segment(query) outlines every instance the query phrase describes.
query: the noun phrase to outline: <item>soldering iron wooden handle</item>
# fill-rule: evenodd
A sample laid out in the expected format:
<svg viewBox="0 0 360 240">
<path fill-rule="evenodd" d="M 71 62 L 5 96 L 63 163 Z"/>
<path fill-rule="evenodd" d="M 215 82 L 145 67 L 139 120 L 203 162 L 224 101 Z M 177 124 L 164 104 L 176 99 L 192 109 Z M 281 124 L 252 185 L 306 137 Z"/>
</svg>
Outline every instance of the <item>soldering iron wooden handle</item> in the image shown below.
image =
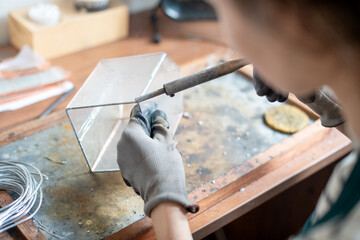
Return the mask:
<svg viewBox="0 0 360 240">
<path fill-rule="evenodd" d="M 238 59 L 236 60 L 229 61 L 193 74 L 173 81 L 168 83 L 164 84 L 162 88 L 147 94 L 139 97 L 135 99 L 135 102 L 138 103 L 155 97 L 160 95 L 164 93 L 168 95 L 172 96 L 176 93 L 195 86 L 209 81 L 217 78 L 231 73 L 243 67 L 249 63 L 242 59 Z"/>
<path fill-rule="evenodd" d="M 166 94 L 172 96 L 176 93 L 195 86 L 209 81 L 231 73 L 248 64 L 244 59 L 239 59 L 235 60 L 232 60 L 204 70 L 182 78 L 168 83 L 163 85 L 164 86 L 164 90 Z"/>
</svg>

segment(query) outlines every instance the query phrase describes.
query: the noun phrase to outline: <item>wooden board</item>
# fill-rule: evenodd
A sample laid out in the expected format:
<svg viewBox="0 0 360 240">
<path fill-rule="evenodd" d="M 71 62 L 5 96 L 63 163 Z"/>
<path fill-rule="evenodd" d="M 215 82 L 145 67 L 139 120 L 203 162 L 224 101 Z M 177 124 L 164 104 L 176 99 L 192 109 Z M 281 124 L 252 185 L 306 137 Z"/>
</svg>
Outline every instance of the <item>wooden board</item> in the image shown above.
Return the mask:
<svg viewBox="0 0 360 240">
<path fill-rule="evenodd" d="M 34 224 L 32 221 L 33 220 L 29 220 L 16 226 L 16 229 L 19 230 L 24 239 L 29 240 L 46 240 L 45 236 L 44 236 Z M 9 194 L 5 191 L 0 190 L 0 207 L 4 207 L 9 204 L 13 202 L 13 200 Z M 0 235 L 0 239 L 12 239 L 12 237 L 8 235 L 6 237 L 6 233 L 2 235 Z M 25 217 L 21 218 L 24 219 Z"/>
</svg>

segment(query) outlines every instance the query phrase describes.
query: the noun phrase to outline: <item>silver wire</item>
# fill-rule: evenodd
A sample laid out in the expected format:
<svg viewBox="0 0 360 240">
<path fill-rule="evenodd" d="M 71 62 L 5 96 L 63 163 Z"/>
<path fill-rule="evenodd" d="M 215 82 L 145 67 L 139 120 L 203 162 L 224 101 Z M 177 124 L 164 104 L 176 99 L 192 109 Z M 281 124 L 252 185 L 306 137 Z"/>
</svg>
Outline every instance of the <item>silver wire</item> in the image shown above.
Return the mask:
<svg viewBox="0 0 360 240">
<path fill-rule="evenodd" d="M 43 181 L 43 176 L 37 168 L 29 164 L 15 161 L 0 161 L 0 190 L 5 190 L 17 194 L 18 196 L 13 202 L 2 208 L 0 208 L 0 233 L 1 233 L 30 219 L 38 212 L 42 203 L 42 195 L 41 185 Z M 38 180 L 33 176 L 34 175 L 38 175 Z"/>
</svg>

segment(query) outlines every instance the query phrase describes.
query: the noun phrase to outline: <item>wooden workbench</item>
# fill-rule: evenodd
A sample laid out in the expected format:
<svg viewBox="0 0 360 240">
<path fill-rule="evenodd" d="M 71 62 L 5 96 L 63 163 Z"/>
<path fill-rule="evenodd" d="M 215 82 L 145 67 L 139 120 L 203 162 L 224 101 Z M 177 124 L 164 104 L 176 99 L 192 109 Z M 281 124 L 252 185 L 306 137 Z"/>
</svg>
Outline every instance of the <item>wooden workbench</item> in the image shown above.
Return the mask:
<svg viewBox="0 0 360 240">
<path fill-rule="evenodd" d="M 247 156 L 245 161 L 219 173 L 209 182 L 209 178 L 199 179 L 192 178 L 193 174 L 187 172 L 187 178 L 196 183 L 196 187 L 190 189 L 189 199 L 199 202 L 200 210 L 197 214 L 188 214 L 191 229 L 195 238 L 200 239 L 253 209 L 286 189 L 299 182 L 345 155 L 350 151 L 350 140 L 335 129 L 325 129 L 316 120 L 310 126 L 298 133 L 290 136 L 262 152 Z M 140 33 L 136 29 L 129 38 L 56 59 L 51 60 L 53 64 L 58 65 L 71 72 L 71 79 L 78 89 L 98 62 L 102 59 L 154 52 L 166 52 L 181 68 L 185 75 L 218 60 L 231 58 L 235 54 L 229 49 L 221 45 L 206 41 L 192 40 L 165 35 L 161 44 L 156 45 L 150 42 L 151 37 L 146 30 Z M 0 113 L 1 124 L 0 145 L 6 147 L 43 130 L 59 125 L 69 131 L 64 109 L 71 97 L 57 107 L 55 112 L 44 118 L 32 120 L 48 107 L 55 99 L 50 99 L 14 112 Z M 229 156 L 231 150 L 235 151 L 234 148 L 223 150 L 207 142 L 212 141 L 217 142 L 211 138 L 206 141 L 200 136 L 206 137 L 211 136 L 211 128 L 206 125 L 200 128 L 195 121 L 204 120 L 204 108 L 216 118 L 216 112 L 204 105 L 199 104 L 194 106 L 185 106 L 185 110 L 190 109 L 194 119 L 182 122 L 177 137 L 180 150 L 186 158 L 184 162 L 189 163 L 189 158 L 194 158 L 194 165 L 199 162 L 206 165 L 206 160 L 214 163 L 217 157 L 224 161 L 233 158 L 237 156 Z M 119 227 L 120 231 L 111 234 L 107 239 L 155 239 L 149 218 L 145 217 L 125 227 Z M 16 53 L 12 47 L 5 47 L 0 49 L 0 55 L 10 55 Z M 136 19 L 135 23 L 142 24 L 141 28 L 147 29 L 147 23 Z M 194 95 L 188 94 L 189 103 L 196 103 L 196 99 L 191 99 Z M 206 89 L 205 92 L 213 94 L 213 89 Z M 110 177 L 119 177 L 117 173 L 112 173 Z M 195 139 L 200 139 L 201 143 L 196 143 Z M 102 175 L 99 179 L 106 181 Z M 89 194 L 82 195 L 85 199 Z M 215 152 L 220 154 L 211 156 Z M 119 188 L 126 187 L 119 184 Z M 205 155 L 208 159 L 201 158 Z M 73 194 L 68 190 L 67 194 Z M 67 220 L 62 216 L 63 221 Z M 203 182 L 200 186 L 199 181 Z"/>
</svg>

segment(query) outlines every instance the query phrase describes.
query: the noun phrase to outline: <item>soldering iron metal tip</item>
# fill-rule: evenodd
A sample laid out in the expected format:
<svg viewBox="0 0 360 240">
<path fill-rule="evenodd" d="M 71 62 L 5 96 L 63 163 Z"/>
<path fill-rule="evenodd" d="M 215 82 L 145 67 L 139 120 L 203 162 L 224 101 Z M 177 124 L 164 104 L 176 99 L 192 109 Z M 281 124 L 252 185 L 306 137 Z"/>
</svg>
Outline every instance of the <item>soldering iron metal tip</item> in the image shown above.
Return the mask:
<svg viewBox="0 0 360 240">
<path fill-rule="evenodd" d="M 142 111 L 141 107 L 140 102 L 136 102 L 137 106 L 138 106 L 141 113 L 142 113 Z"/>
</svg>

